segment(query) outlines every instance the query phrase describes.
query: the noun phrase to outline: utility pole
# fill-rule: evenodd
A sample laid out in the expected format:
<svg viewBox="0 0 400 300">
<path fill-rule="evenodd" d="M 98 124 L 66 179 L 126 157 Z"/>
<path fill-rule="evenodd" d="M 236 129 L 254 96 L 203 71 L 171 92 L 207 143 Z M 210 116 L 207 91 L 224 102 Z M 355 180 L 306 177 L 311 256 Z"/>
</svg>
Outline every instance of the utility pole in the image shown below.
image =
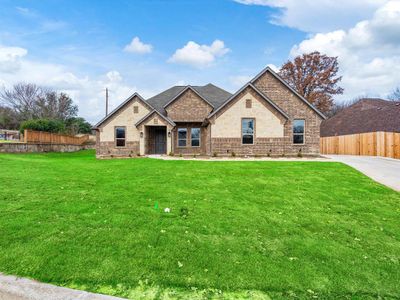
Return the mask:
<svg viewBox="0 0 400 300">
<path fill-rule="evenodd" d="M 106 117 L 108 114 L 108 88 L 106 88 Z"/>
</svg>

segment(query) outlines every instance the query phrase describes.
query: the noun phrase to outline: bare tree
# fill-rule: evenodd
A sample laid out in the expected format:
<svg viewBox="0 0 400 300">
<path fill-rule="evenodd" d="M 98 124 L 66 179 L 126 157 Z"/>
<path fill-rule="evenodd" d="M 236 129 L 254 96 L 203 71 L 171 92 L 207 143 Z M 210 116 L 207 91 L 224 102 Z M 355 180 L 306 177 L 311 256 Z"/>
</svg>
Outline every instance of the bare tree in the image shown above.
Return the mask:
<svg viewBox="0 0 400 300">
<path fill-rule="evenodd" d="M 65 93 L 58 93 L 54 91 L 50 91 L 39 97 L 36 103 L 37 107 L 37 118 L 55 119 L 64 121 L 77 115 L 78 109 L 77 105 L 73 105 L 73 100 Z"/>
<path fill-rule="evenodd" d="M 394 101 L 400 101 L 400 87 L 398 87 L 389 95 L 388 99 Z"/>
<path fill-rule="evenodd" d="M 45 93 L 44 89 L 34 84 L 19 83 L 15 85 L 10 89 L 3 88 L 0 92 L 0 100 L 3 105 L 10 108 L 17 114 L 18 114 L 20 119 L 29 119 L 34 118 L 37 108 L 36 104 L 39 97 L 43 96 Z"/>
<path fill-rule="evenodd" d="M 19 123 L 18 115 L 11 108 L 3 106 L 0 105 L 0 129 L 4 129 L 17 130 L 19 127 Z"/>
<path fill-rule="evenodd" d="M 308 54 L 304 54 L 296 57 L 293 61 L 286 62 L 280 69 L 279 74 L 288 84 L 296 90 L 312 104 L 320 110 L 325 113 L 329 112 L 333 105 L 333 95 L 344 93 L 342 88 L 337 85 L 341 80 L 342 77 L 337 75 L 339 69 L 337 57 L 331 57 L 321 54 L 318 52 L 313 52 Z"/>
<path fill-rule="evenodd" d="M 57 93 L 56 91 L 38 86 L 34 84 L 19 83 L 16 84 L 10 89 L 3 88 L 0 92 L 0 104 L 13 112 L 19 124 L 24 121 L 34 119 L 45 119 L 66 121 L 68 119 L 76 116 L 79 108 L 74 104 L 72 99 L 66 93 Z M 4 115 L 10 111 L 2 110 L 2 116 L 0 116 L 2 120 L 10 120 L 10 118 Z"/>
</svg>

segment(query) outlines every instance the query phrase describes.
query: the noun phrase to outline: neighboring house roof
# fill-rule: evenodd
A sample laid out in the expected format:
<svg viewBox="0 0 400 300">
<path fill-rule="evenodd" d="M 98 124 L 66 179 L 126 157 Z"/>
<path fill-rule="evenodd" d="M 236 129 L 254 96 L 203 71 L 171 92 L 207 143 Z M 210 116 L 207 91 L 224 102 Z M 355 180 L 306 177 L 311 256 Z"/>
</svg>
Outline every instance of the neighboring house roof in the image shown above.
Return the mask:
<svg viewBox="0 0 400 300">
<path fill-rule="evenodd" d="M 249 87 L 251 88 L 260 96 L 273 107 L 282 115 L 287 119 L 289 119 L 289 116 L 271 100 L 254 86 L 253 84 L 249 82 L 245 85 L 233 95 L 226 100 L 222 105 L 208 116 L 209 119 L 222 109 L 229 103 L 233 100 L 243 91 L 247 88 Z"/>
<path fill-rule="evenodd" d="M 225 100 L 231 96 L 230 93 L 212 84 L 208 84 L 204 86 L 190 86 L 193 90 L 197 92 L 201 97 L 207 100 L 214 108 L 218 108 Z M 189 86 L 174 86 L 150 98 L 146 102 L 152 106 L 163 115 L 166 115 L 166 110 L 165 112 L 164 106 L 170 102 L 185 90 Z"/>
<path fill-rule="evenodd" d="M 364 98 L 349 107 L 344 109 L 329 119 L 325 120 L 321 123 L 321 128 L 320 133 L 321 137 L 370 132 L 382 131 L 391 132 L 400 132 L 400 102 L 396 102 L 375 98 Z"/>
<path fill-rule="evenodd" d="M 173 126 L 177 125 L 169 118 L 163 115 L 159 112 L 156 110 L 154 109 L 151 111 L 141 119 L 135 124 L 136 128 L 138 126 L 149 117 L 154 113 L 156 113 L 158 115 L 168 123 Z"/>
<path fill-rule="evenodd" d="M 154 110 L 154 107 L 150 106 L 152 105 L 150 104 L 144 100 L 144 98 L 140 96 L 141 95 L 136 92 L 129 97 L 116 108 L 106 116 L 97 123 L 93 128 L 94 129 L 98 128 L 101 125 L 107 120 L 113 116 L 113 115 L 119 111 L 129 103 L 136 97 L 145 105 L 151 110 Z"/>
<path fill-rule="evenodd" d="M 264 73 L 268 72 L 270 73 L 283 84 L 297 96 L 312 109 L 323 119 L 326 119 L 326 116 L 315 107 L 306 99 L 301 95 L 285 81 L 275 72 L 268 66 L 267 67 L 254 77 L 250 82 L 253 83 L 259 79 Z"/>
</svg>

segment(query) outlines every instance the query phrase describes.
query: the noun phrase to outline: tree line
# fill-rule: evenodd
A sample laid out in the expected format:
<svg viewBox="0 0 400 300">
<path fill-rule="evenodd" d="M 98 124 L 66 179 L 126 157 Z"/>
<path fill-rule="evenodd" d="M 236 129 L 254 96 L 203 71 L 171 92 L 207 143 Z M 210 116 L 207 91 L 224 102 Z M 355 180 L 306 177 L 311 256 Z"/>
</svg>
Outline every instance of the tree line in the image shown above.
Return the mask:
<svg viewBox="0 0 400 300">
<path fill-rule="evenodd" d="M 17 83 L 8 89 L 4 87 L 0 90 L 0 128 L 5 129 L 19 129 L 22 131 L 28 129 L 60 133 L 74 134 L 91 132 L 91 124 L 87 122 L 84 118 L 78 117 L 78 106 L 74 104 L 72 99 L 65 93 L 60 93 L 52 89 L 42 87 L 35 84 L 27 83 Z"/>
</svg>

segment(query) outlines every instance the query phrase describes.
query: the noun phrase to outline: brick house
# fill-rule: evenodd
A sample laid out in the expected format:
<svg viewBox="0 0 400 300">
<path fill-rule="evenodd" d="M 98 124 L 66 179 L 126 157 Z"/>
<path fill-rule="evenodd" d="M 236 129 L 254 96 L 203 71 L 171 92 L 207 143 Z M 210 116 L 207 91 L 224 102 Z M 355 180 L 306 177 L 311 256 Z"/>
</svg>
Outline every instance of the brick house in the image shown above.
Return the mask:
<svg viewBox="0 0 400 300">
<path fill-rule="evenodd" d="M 326 117 L 283 81 L 274 71 L 267 67 L 233 95 L 211 84 L 203 86 L 175 86 L 155 96 L 145 100 L 136 92 L 95 126 L 97 134 L 96 144 L 97 157 L 105 157 L 132 156 L 152 154 L 189 154 L 229 156 L 233 153 L 237 155 L 296 155 L 300 152 L 305 155 L 319 155 L 320 122 Z"/>
</svg>

